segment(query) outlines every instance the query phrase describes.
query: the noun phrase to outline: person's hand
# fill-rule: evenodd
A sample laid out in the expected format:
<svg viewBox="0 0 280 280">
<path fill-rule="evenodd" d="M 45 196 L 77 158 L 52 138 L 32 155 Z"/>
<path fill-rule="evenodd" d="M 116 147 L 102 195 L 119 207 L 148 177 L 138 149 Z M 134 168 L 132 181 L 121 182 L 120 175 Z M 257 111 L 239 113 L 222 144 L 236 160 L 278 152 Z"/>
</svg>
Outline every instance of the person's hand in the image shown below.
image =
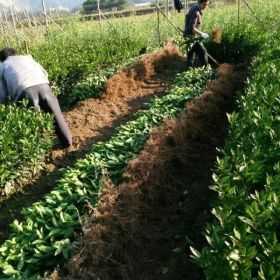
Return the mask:
<svg viewBox="0 0 280 280">
<path fill-rule="evenodd" d="M 202 32 L 201 37 L 203 39 L 208 39 L 209 38 L 209 34 L 205 33 Z"/>
</svg>

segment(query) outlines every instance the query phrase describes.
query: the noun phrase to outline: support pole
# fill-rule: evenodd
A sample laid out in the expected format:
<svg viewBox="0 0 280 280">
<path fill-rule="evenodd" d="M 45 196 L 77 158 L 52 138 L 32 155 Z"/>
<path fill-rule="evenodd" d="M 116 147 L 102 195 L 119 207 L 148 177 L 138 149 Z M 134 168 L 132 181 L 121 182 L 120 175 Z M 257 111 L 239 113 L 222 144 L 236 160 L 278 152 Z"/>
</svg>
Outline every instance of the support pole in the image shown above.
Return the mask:
<svg viewBox="0 0 280 280">
<path fill-rule="evenodd" d="M 101 15 L 111 27 L 113 27 L 112 23 L 107 19 L 103 13 L 101 13 Z"/>
<path fill-rule="evenodd" d="M 9 46 L 10 44 L 7 36 L 6 31 L 3 24 L 2 18 L 2 14 L 0 12 L 0 24 L 1 30 L 5 40 L 6 46 Z"/>
<path fill-rule="evenodd" d="M 261 22 L 254 12 L 250 5 L 249 4 L 246 0 L 243 0 L 243 1 L 249 9 L 258 22 L 261 24 Z"/>
<path fill-rule="evenodd" d="M 49 11 L 49 15 L 51 18 L 52 14 L 50 4 L 48 5 Z"/>
<path fill-rule="evenodd" d="M 8 22 L 7 17 L 5 10 L 3 10 L 3 11 L 5 22 Z"/>
<path fill-rule="evenodd" d="M 238 24 L 240 24 L 240 0 L 237 0 L 237 4 L 238 8 L 237 6 L 238 10 Z"/>
<path fill-rule="evenodd" d="M 25 39 L 24 44 L 27 55 L 29 52 L 28 43 Z"/>
<path fill-rule="evenodd" d="M 158 3 L 159 5 L 159 0 L 156 0 L 157 16 L 157 34 L 158 42 L 159 46 L 161 42 L 160 33 L 160 23 L 159 12 L 159 8 L 160 10 Z"/>
<path fill-rule="evenodd" d="M 25 11 L 26 16 L 28 23 L 29 28 L 31 28 L 31 29 L 35 26 L 33 26 L 31 21 L 30 18 L 28 10 L 25 9 L 24 11 Z"/>
<path fill-rule="evenodd" d="M 45 17 L 46 32 L 46 36 L 49 37 L 49 29 L 47 15 L 45 4 L 44 0 L 41 0 L 42 8 L 44 17 Z"/>
<path fill-rule="evenodd" d="M 12 18 L 13 26 L 14 31 L 15 33 L 18 46 L 20 47 L 19 36 L 18 38 L 18 33 L 15 20 L 14 15 L 12 9 L 12 8 L 13 7 L 9 6 L 10 13 Z"/>
<path fill-rule="evenodd" d="M 102 34 L 101 18 L 100 4 L 100 0 L 97 0 L 97 5 L 98 13 L 99 21 L 100 33 Z"/>
<path fill-rule="evenodd" d="M 52 18 L 47 15 L 45 16 L 48 17 L 49 20 L 63 33 L 69 40 L 73 42 L 73 44 L 75 44 L 78 48 L 80 47 L 77 43 L 77 42 L 73 40 L 73 38 L 68 35 L 63 29 L 63 28 L 60 27 Z"/>
<path fill-rule="evenodd" d="M 173 22 L 169 20 L 169 19 L 157 4 L 156 5 L 157 11 L 161 13 L 170 24 L 182 35 L 183 31 L 183 30 L 178 27 L 172 23 Z"/>
</svg>

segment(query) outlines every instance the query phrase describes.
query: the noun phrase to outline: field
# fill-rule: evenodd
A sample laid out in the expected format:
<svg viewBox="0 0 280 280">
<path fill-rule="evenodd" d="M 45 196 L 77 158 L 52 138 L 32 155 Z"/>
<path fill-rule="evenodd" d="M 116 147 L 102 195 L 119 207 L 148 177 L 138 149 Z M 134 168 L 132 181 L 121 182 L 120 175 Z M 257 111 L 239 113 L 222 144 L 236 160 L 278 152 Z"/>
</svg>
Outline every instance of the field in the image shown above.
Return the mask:
<svg viewBox="0 0 280 280">
<path fill-rule="evenodd" d="M 221 63 L 219 67 L 185 69 L 186 58 L 179 35 L 162 17 L 160 26 L 162 43 L 159 47 L 156 31 L 156 15 L 111 19 L 109 25 L 105 20 L 100 30 L 97 22 L 80 22 L 73 18 L 64 22 L 64 33 L 53 26 L 47 41 L 41 32 L 22 30 L 24 38 L 30 36 L 29 51 L 48 71 L 53 88 L 58 97 L 73 136 L 73 147 L 62 150 L 54 135 L 51 116 L 36 113 L 26 107 L 0 106 L 1 137 L 0 180 L 0 279 L 177 279 L 279 279 L 280 244 L 279 239 L 279 137 L 279 82 L 280 78 L 279 47 L 279 6 L 275 0 L 263 6 L 259 1 L 250 1 L 254 14 L 244 5 L 239 24 L 235 6 L 226 6 L 206 11 L 202 29 L 209 32 L 218 27 L 223 31 L 220 45 L 209 40 L 204 43 L 210 53 Z M 184 14 L 171 14 L 170 19 L 179 27 L 183 26 Z M 25 53 L 23 45 L 19 52 Z"/>
</svg>

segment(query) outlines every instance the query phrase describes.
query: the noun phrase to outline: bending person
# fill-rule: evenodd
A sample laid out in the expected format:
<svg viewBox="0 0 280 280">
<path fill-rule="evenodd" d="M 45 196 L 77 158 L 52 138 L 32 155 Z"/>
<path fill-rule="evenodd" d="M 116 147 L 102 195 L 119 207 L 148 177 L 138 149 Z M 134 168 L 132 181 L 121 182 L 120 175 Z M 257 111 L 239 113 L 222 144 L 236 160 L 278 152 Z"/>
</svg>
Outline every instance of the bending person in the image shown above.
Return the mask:
<svg viewBox="0 0 280 280">
<path fill-rule="evenodd" d="M 56 132 L 63 145 L 66 147 L 72 145 L 72 136 L 63 116 L 57 99 L 53 93 L 49 85 L 48 74 L 44 68 L 29 55 L 18 55 L 14 49 L 10 48 L 5 48 L 0 51 L 0 60 L 3 62 L 0 67 L 0 86 L 1 90 L 0 95 L 0 102 L 7 103 L 8 97 L 15 103 L 22 100 L 23 98 L 27 98 L 29 102 L 28 105 L 35 108 L 36 112 L 41 110 L 45 112 L 54 114 L 55 120 L 55 126 Z"/>
</svg>

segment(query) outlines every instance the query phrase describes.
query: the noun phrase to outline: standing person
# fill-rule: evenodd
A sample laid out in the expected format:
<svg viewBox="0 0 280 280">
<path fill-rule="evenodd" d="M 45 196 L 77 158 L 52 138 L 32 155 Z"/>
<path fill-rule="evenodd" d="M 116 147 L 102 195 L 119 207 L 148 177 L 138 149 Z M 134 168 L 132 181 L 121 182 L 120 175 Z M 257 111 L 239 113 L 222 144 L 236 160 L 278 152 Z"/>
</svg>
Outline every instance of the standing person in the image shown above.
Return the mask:
<svg viewBox="0 0 280 280">
<path fill-rule="evenodd" d="M 0 51 L 0 60 L 3 62 L 0 67 L 0 103 L 7 103 L 8 98 L 14 103 L 15 103 L 25 98 L 27 98 L 29 102 L 29 106 L 34 108 L 39 112 L 41 108 L 44 112 L 52 113 L 55 118 L 55 124 L 56 132 L 62 143 L 65 147 L 72 146 L 72 136 L 63 116 L 57 99 L 55 95 L 54 96 L 49 85 L 48 74 L 46 70 L 29 55 L 17 55 L 16 51 L 12 48 L 5 48 Z"/>
<path fill-rule="evenodd" d="M 184 37 L 188 37 L 194 39 L 198 37 L 202 38 L 203 39 L 208 39 L 209 35 L 199 30 L 202 21 L 202 17 L 203 13 L 208 6 L 210 1 L 208 0 L 198 0 L 198 4 L 192 7 L 188 12 L 185 18 L 185 29 L 183 35 Z M 197 54 L 200 62 L 200 66 L 207 66 L 208 64 L 208 56 L 206 48 L 204 47 L 202 43 L 196 42 L 193 45 L 187 53 L 187 67 L 192 67 L 194 54 L 195 53 Z"/>
</svg>

